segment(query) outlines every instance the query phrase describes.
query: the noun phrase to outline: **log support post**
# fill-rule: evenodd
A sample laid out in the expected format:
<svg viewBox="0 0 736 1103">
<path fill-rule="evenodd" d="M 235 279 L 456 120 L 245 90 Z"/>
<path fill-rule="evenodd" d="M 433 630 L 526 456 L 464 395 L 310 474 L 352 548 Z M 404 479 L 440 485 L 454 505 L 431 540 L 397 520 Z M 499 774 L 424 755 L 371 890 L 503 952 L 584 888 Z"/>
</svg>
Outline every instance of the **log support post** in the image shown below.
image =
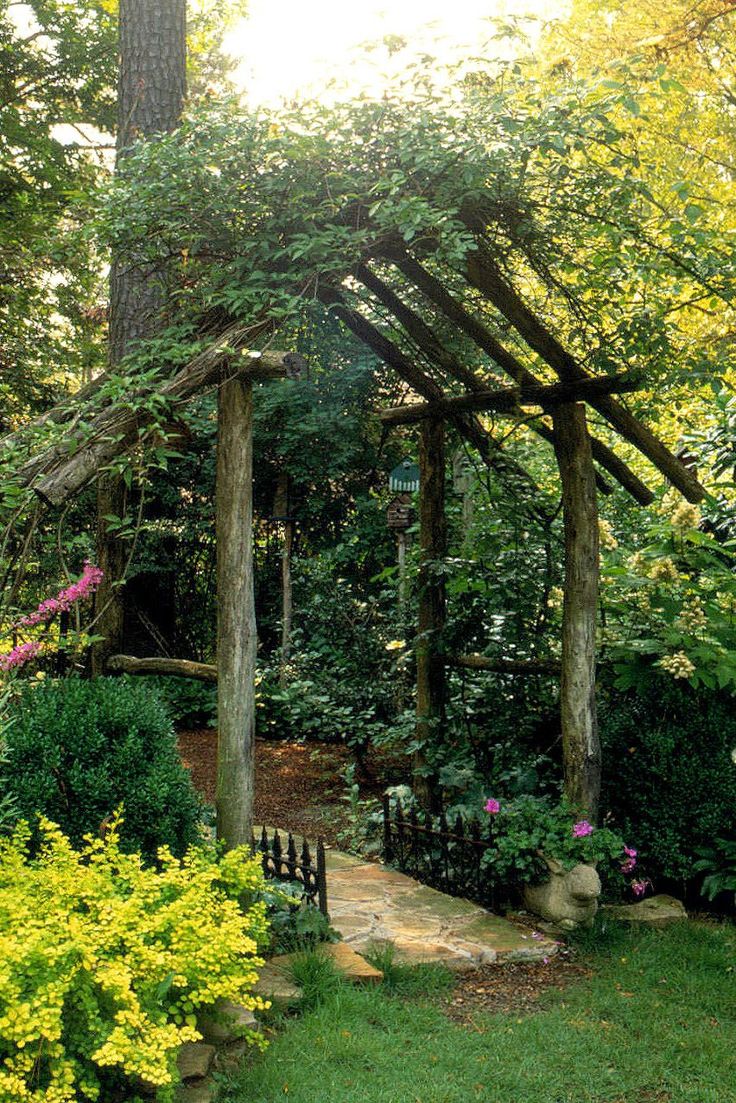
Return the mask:
<svg viewBox="0 0 736 1103">
<path fill-rule="evenodd" d="M 595 695 L 595 644 L 599 575 L 599 539 L 595 476 L 584 405 L 571 403 L 558 406 L 553 415 L 556 453 L 562 488 L 565 547 L 565 579 L 562 634 L 562 667 L 560 688 L 564 786 L 565 796 L 575 811 L 595 819 L 598 811 L 601 771 L 601 754 L 597 723 Z"/>
<path fill-rule="evenodd" d="M 256 633 L 253 568 L 252 497 L 253 454 L 252 445 L 253 408 L 251 383 L 232 378 L 221 384 L 218 396 L 218 420 L 216 518 L 218 611 L 217 619 L 218 746 L 216 804 L 218 837 L 229 848 L 250 842 L 253 810 Z"/>
<path fill-rule="evenodd" d="M 420 545 L 419 602 L 416 647 L 416 739 L 418 747 L 414 756 L 414 790 L 418 800 L 427 810 L 437 810 L 437 781 L 428 771 L 425 747 L 442 739 L 446 704 L 446 673 L 442 639 L 446 613 L 445 582 L 436 565 L 446 557 L 445 480 L 445 433 L 443 419 L 435 418 L 421 422 L 419 452 L 420 484 Z"/>
</svg>

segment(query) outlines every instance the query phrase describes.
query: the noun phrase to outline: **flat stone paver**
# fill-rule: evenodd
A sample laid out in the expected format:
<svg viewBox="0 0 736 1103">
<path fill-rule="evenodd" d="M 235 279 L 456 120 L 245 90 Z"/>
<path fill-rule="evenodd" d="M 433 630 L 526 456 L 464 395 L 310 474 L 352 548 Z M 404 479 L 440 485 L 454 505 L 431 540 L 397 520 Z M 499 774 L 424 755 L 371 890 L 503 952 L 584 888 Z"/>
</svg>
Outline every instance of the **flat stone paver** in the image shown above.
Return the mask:
<svg viewBox="0 0 736 1103">
<path fill-rule="evenodd" d="M 363 955 L 378 943 L 389 942 L 395 946 L 397 959 L 410 964 L 436 962 L 458 969 L 468 969 L 483 964 L 523 961 L 540 961 L 557 954 L 557 943 L 531 927 L 525 930 L 469 901 L 449 896 L 427 886 L 402 873 L 330 848 L 326 850 L 327 892 L 330 922 L 349 946 Z"/>
</svg>

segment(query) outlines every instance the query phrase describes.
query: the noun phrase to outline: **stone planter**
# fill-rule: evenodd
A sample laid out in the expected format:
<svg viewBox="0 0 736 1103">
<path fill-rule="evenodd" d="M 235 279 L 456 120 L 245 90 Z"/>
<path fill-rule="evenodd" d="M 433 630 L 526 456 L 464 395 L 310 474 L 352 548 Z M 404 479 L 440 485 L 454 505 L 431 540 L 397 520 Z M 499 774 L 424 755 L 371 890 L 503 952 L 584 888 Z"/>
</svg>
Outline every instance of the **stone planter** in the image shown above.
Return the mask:
<svg viewBox="0 0 736 1103">
<path fill-rule="evenodd" d="M 541 883 L 524 886 L 524 902 L 527 909 L 565 930 L 572 930 L 579 926 L 591 926 L 597 910 L 602 887 L 594 864 L 580 863 L 567 870 L 555 859 L 542 856 L 550 872 L 549 879 Z"/>
</svg>

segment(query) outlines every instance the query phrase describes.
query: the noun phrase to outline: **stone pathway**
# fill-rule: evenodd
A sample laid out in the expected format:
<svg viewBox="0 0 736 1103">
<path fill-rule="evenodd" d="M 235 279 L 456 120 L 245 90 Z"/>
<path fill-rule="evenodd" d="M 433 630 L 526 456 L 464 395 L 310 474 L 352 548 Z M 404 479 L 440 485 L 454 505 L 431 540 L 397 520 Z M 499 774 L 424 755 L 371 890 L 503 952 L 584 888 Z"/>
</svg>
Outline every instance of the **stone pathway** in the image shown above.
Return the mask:
<svg viewBox="0 0 736 1103">
<path fill-rule="evenodd" d="M 472 968 L 482 964 L 542 960 L 557 953 L 557 943 L 531 928 L 526 930 L 466 900 L 448 896 L 392 869 L 328 847 L 326 854 L 328 908 L 332 925 L 355 951 L 363 953 L 381 943 L 393 943 L 397 960 L 412 964 L 438 962 L 457 969 Z M 299 848 L 303 840 L 294 838 Z"/>
</svg>

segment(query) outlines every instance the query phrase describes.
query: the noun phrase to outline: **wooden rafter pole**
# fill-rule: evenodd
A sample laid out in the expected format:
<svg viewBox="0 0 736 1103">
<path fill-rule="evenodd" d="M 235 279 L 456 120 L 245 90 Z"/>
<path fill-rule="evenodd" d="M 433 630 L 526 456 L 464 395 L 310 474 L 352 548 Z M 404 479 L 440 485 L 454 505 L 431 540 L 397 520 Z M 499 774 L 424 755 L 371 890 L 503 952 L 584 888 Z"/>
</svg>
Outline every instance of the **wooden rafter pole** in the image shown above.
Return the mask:
<svg viewBox="0 0 736 1103">
<path fill-rule="evenodd" d="M 557 660 L 532 659 L 526 660 L 496 659 L 483 655 L 471 653 L 459 655 L 448 655 L 447 660 L 448 664 L 459 668 L 504 674 L 526 676 L 543 675 L 560 678 L 561 670 L 561 663 Z"/>
<path fill-rule="evenodd" d="M 256 632 L 253 568 L 252 500 L 253 450 L 253 400 L 251 383 L 234 377 L 221 384 L 218 394 L 218 427 L 216 505 L 217 577 L 217 645 L 218 737 L 216 804 L 218 838 L 229 848 L 250 842 L 252 829 L 255 734 L 255 686 Z"/>
<path fill-rule="evenodd" d="M 393 246 L 386 253 L 386 258 L 392 261 L 415 286 L 482 350 L 519 385 L 536 386 L 542 385 L 541 381 L 500 343 L 487 328 L 483 325 L 456 300 L 439 280 L 401 247 Z M 610 447 L 596 437 L 590 436 L 594 459 L 605 469 L 642 505 L 650 505 L 656 496 L 642 481 L 616 454 Z M 536 432 L 554 446 L 554 432 L 545 426 L 537 425 Z"/>
<path fill-rule="evenodd" d="M 346 306 L 340 295 L 336 291 L 321 289 L 320 296 L 322 301 L 332 308 L 332 312 L 365 344 L 413 388 L 417 394 L 430 401 L 442 401 L 445 397 L 443 390 L 431 377 L 427 375 L 393 342 L 362 315 Z M 517 480 L 533 491 L 537 489 L 531 477 L 526 471 L 504 452 L 473 415 L 463 413 L 450 416 L 450 420 L 462 437 L 475 447 L 484 463 L 489 467 L 512 479 Z"/>
<path fill-rule="evenodd" d="M 420 560 L 418 585 L 419 595 L 416 647 L 416 735 L 417 749 L 414 756 L 414 791 L 422 807 L 435 812 L 436 779 L 429 775 L 424 747 L 442 742 L 447 693 L 443 637 L 446 613 L 445 578 L 437 567 L 447 555 L 447 533 L 445 511 L 445 433 L 443 419 L 437 418 L 422 422 L 419 443 L 420 488 L 419 492 Z"/>
<path fill-rule="evenodd" d="M 562 487 L 565 552 L 565 577 L 563 610 L 560 696 L 565 796 L 575 811 L 592 819 L 597 816 L 601 777 L 601 753 L 597 722 L 595 694 L 596 646 L 596 623 L 599 581 L 599 541 L 598 516 L 592 456 L 583 404 L 569 403 L 556 407 L 553 416 L 557 457 Z"/>
<path fill-rule="evenodd" d="M 449 416 L 454 413 L 472 411 L 480 412 L 485 410 L 510 414 L 519 414 L 521 406 L 536 406 L 546 409 L 552 409 L 561 403 L 589 400 L 593 397 L 602 394 L 635 390 L 637 381 L 627 376 L 594 378 L 586 382 L 562 383 L 546 386 L 504 388 L 478 391 L 470 394 L 445 398 L 439 401 L 386 408 L 379 413 L 380 421 L 390 425 L 415 424 L 427 419 Z"/>
<path fill-rule="evenodd" d="M 590 375 L 536 316 L 505 279 L 489 251 L 482 243 L 478 243 L 476 251 L 468 257 L 464 273 L 469 283 L 478 289 L 515 327 L 524 339 L 553 369 L 564 382 L 589 379 Z M 693 473 L 644 425 L 610 396 L 598 396 L 591 403 L 620 435 L 631 443 L 664 474 L 688 501 L 695 502 L 702 500 L 706 492 Z M 478 229 L 472 218 L 468 225 Z"/>
</svg>

